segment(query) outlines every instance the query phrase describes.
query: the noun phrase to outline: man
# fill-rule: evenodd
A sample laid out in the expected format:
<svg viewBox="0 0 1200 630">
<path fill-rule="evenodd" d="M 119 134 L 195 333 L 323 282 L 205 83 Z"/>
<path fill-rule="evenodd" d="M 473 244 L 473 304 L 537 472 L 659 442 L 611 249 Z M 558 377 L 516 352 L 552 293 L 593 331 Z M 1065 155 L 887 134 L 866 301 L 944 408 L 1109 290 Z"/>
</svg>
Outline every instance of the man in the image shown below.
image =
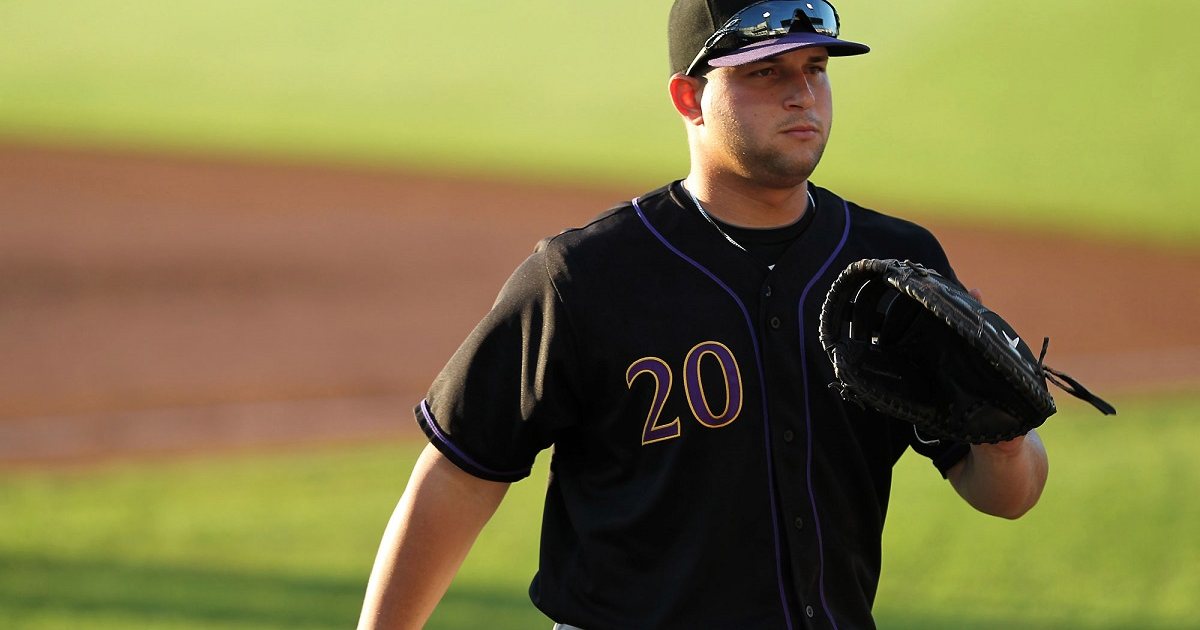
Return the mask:
<svg viewBox="0 0 1200 630">
<path fill-rule="evenodd" d="M 1035 505 L 1046 479 L 1046 455 L 1035 433 L 998 445 L 971 446 L 920 439 L 913 426 L 846 403 L 829 387 L 833 371 L 816 338 L 821 299 L 840 270 L 859 258 L 910 258 L 953 277 L 938 241 L 916 225 L 858 207 L 808 182 L 826 146 L 832 118 L 829 57 L 866 53 L 868 47 L 838 39 L 838 17 L 824 1 L 750 3 L 743 0 L 676 0 L 670 14 L 671 99 L 687 129 L 692 167 L 686 179 L 614 208 L 583 227 L 544 241 L 508 281 L 493 309 L 457 351 L 415 413 L 429 440 L 385 534 L 365 600 L 360 628 L 421 628 L 510 484 L 527 475 L 538 451 L 554 447 L 543 524 L 539 569 L 529 590 L 533 602 L 561 627 L 600 630 L 694 628 L 874 628 L 870 610 L 879 578 L 881 538 L 893 464 L 910 447 L 928 458 L 972 506 L 1013 519 Z"/>
</svg>

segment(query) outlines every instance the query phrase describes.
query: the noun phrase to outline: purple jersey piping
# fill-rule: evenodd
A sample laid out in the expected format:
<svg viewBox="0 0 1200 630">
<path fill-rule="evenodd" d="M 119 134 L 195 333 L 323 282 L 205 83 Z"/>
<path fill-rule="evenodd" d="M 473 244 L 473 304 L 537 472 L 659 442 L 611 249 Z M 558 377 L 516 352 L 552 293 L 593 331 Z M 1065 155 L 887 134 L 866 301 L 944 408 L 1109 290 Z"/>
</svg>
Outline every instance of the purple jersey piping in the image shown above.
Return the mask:
<svg viewBox="0 0 1200 630">
<path fill-rule="evenodd" d="M 823 539 L 820 519 L 818 513 L 812 477 L 813 445 L 813 427 L 810 402 L 809 374 L 807 361 L 801 361 L 804 392 L 805 419 L 807 431 L 807 484 L 817 538 L 819 557 L 818 588 L 823 609 L 834 630 L 838 628 L 827 603 L 824 579 L 824 556 Z M 850 228 L 848 203 L 843 199 L 844 229 L 839 243 L 820 269 L 812 278 L 801 294 L 798 310 L 800 357 L 807 357 L 804 329 L 804 305 L 810 291 L 825 273 L 846 244 Z"/>
<path fill-rule="evenodd" d="M 483 473 L 499 477 L 523 477 L 529 474 L 530 469 L 523 469 L 515 471 L 497 471 L 481 465 L 455 446 L 442 431 L 432 416 L 427 404 L 427 400 L 421 400 L 420 407 L 428 425 L 437 439 L 465 462 Z"/>
<path fill-rule="evenodd" d="M 650 232 L 672 252 L 702 272 L 730 295 L 741 310 L 753 342 L 756 365 L 758 371 L 762 398 L 768 479 L 774 480 L 773 462 L 770 438 L 770 424 L 768 419 L 766 389 L 762 363 L 758 347 L 757 335 L 748 311 L 743 303 L 732 290 L 711 271 L 679 250 L 651 225 L 640 206 L 640 198 L 636 198 L 631 202 L 639 217 Z M 783 560 L 781 552 L 781 535 L 779 530 L 778 513 L 774 490 L 769 493 L 776 558 L 776 573 L 782 607 L 788 630 L 792 629 L 793 625 L 787 599 L 785 583 L 783 577 Z"/>
</svg>

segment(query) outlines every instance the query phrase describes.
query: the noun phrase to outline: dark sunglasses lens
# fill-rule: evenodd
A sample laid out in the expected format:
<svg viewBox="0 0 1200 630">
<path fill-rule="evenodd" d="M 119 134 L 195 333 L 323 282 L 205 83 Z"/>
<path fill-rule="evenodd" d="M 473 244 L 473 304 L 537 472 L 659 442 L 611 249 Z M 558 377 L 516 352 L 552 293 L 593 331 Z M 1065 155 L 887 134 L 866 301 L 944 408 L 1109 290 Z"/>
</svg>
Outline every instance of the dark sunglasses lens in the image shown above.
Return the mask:
<svg viewBox="0 0 1200 630">
<path fill-rule="evenodd" d="M 689 75 L 705 60 L 709 58 L 711 51 L 730 41 L 737 45 L 779 37 L 793 30 L 804 32 L 814 31 L 820 34 L 835 38 L 839 36 L 839 21 L 833 6 L 823 0 L 811 0 L 806 2 L 766 0 L 752 5 L 742 10 L 712 35 L 686 70 Z M 807 21 L 800 24 L 793 29 L 795 20 Z"/>
<path fill-rule="evenodd" d="M 838 34 L 838 19 L 832 6 L 821 0 L 813 0 L 809 2 L 777 2 L 769 1 L 756 4 L 742 11 L 738 16 L 740 23 L 737 29 L 738 35 L 747 40 L 779 36 L 791 30 L 795 19 L 808 19 L 816 32 L 836 38 Z"/>
<path fill-rule="evenodd" d="M 824 35 L 835 38 L 839 37 L 839 21 L 836 13 L 831 5 L 825 2 L 817 0 L 817 1 L 802 3 L 804 6 L 804 11 L 809 18 L 812 25 L 817 32 Z"/>
</svg>

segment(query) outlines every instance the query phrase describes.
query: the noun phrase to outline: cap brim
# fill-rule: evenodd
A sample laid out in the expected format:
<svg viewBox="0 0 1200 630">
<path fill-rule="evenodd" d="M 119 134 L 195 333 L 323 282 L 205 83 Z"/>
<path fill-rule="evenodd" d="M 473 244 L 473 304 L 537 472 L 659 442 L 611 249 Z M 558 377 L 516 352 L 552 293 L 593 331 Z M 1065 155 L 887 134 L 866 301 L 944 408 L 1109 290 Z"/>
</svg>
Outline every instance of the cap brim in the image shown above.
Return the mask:
<svg viewBox="0 0 1200 630">
<path fill-rule="evenodd" d="M 823 47 L 827 49 L 830 56 L 848 56 L 864 54 L 871 50 L 867 45 L 837 39 L 824 35 L 802 32 L 804 33 L 790 33 L 779 38 L 753 43 L 735 50 L 729 54 L 707 60 L 708 65 L 715 67 L 729 67 L 747 64 L 802 48 Z"/>
</svg>

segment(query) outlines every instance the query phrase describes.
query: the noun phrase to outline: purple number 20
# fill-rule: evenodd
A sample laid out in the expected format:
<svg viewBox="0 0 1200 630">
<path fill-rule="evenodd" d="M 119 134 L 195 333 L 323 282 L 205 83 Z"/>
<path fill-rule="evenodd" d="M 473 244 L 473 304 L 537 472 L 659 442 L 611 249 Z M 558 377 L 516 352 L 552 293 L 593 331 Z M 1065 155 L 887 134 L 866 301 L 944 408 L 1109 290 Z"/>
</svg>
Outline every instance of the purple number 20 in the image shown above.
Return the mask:
<svg viewBox="0 0 1200 630">
<path fill-rule="evenodd" d="M 731 351 L 721 343 L 711 341 L 698 344 L 689 352 L 684 362 L 685 396 L 696 420 L 705 427 L 716 428 L 725 426 L 736 420 L 742 408 L 743 388 L 737 363 Z M 673 384 L 673 376 L 670 368 L 661 358 L 647 357 L 630 364 L 626 375 L 627 385 L 631 388 L 634 381 L 643 374 L 649 375 L 654 381 L 654 397 L 643 428 L 642 445 L 678 437 L 681 433 L 680 419 L 676 417 L 668 422 L 663 422 L 661 416 Z M 701 363 L 707 358 L 715 359 L 722 371 L 725 394 L 725 407 L 717 413 L 710 407 L 700 372 Z"/>
</svg>

